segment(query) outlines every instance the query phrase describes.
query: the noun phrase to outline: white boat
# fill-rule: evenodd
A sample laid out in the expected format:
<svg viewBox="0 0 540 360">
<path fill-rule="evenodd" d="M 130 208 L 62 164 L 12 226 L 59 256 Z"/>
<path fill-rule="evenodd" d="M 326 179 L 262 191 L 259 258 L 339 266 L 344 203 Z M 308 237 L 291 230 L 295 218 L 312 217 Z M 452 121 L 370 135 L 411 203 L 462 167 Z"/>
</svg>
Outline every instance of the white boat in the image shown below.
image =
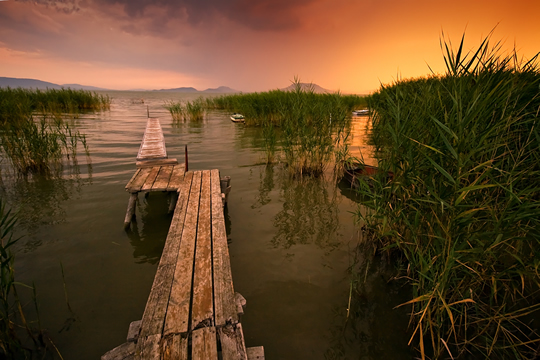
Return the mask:
<svg viewBox="0 0 540 360">
<path fill-rule="evenodd" d="M 369 115 L 369 110 L 367 109 L 364 109 L 360 110 L 355 110 L 351 113 L 353 113 L 353 115 L 358 116 L 362 116 Z"/>
<path fill-rule="evenodd" d="M 233 113 L 230 118 L 233 122 L 239 123 L 243 123 L 245 120 L 243 115 L 235 113 Z"/>
</svg>

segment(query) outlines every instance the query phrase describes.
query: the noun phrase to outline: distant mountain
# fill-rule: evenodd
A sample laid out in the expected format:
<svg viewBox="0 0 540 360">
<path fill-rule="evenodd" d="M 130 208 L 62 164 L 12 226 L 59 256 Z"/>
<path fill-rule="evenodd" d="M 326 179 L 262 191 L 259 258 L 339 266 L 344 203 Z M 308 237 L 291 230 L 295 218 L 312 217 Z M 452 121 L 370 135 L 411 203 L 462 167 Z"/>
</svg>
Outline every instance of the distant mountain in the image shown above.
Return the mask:
<svg viewBox="0 0 540 360">
<path fill-rule="evenodd" d="M 61 85 L 43 81 L 34 79 L 4 77 L 0 77 L 0 87 L 21 88 L 29 88 L 45 90 L 46 89 L 55 89 L 70 88 L 76 90 L 107 90 L 100 88 L 91 86 L 87 86 L 78 84 L 67 84 Z"/>
<path fill-rule="evenodd" d="M 325 89 L 320 86 L 316 84 L 306 83 L 300 83 L 302 87 L 303 90 L 307 90 L 311 87 L 313 87 L 315 93 L 333 93 L 333 91 Z M 285 88 L 280 89 L 278 90 L 287 91 L 294 91 L 296 86 L 295 84 L 291 84 L 291 85 Z"/>
<path fill-rule="evenodd" d="M 152 91 L 163 92 L 198 92 L 198 90 L 192 87 L 178 87 L 180 88 L 162 89 L 158 90 L 154 90 Z"/>
<path fill-rule="evenodd" d="M 206 93 L 235 93 L 240 91 L 238 91 L 225 86 L 221 86 L 217 88 L 209 88 L 205 90 L 201 91 L 198 90 L 192 87 L 183 87 L 167 89 L 154 90 L 154 91 L 165 92 L 185 92 Z"/>
<path fill-rule="evenodd" d="M 232 89 L 232 88 L 224 86 L 221 86 L 217 88 L 209 88 L 201 92 L 208 93 L 236 93 L 240 92 L 240 91 Z"/>
</svg>

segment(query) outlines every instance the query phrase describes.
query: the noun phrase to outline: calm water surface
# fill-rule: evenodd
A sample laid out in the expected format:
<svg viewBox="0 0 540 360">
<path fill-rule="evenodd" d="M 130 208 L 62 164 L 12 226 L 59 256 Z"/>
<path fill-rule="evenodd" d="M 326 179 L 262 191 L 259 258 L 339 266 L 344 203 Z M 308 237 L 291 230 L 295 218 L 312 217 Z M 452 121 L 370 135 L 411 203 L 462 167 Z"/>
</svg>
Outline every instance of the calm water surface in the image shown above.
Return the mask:
<svg viewBox="0 0 540 360">
<path fill-rule="evenodd" d="M 264 166 L 259 130 L 232 123 L 225 112 L 209 112 L 202 123 L 187 122 L 175 125 L 163 105 L 171 100 L 196 98 L 192 95 L 169 93 L 110 92 L 113 99 L 110 111 L 83 116 L 75 121 L 77 128 L 87 136 L 91 154 L 89 160 L 82 154 L 78 156 L 78 166 L 66 167 L 61 178 L 22 180 L 3 172 L 2 185 L 3 197 L 20 212 L 18 232 L 22 237 L 16 248 L 16 279 L 36 286 L 41 324 L 66 359 L 98 359 L 102 354 L 124 342 L 130 321 L 141 319 L 172 216 L 167 213 L 167 197 L 160 193 L 153 193 L 146 199 L 141 195 L 137 210 L 137 223 L 129 233 L 122 229 L 128 198 L 124 187 L 135 171 L 135 159 L 145 127 L 148 107 L 151 117 L 160 117 L 169 156 L 183 161 L 184 145 L 188 145 L 190 170 L 219 168 L 222 176 L 231 176 L 232 190 L 225 215 L 235 290 L 248 299 L 243 322 L 247 346 L 264 345 L 267 359 L 410 359 L 405 331 L 408 317 L 391 309 L 404 300 L 403 290 L 386 284 L 386 279 L 379 271 L 366 274 L 365 292 L 352 303 L 348 320 L 347 311 L 350 291 L 348 269 L 354 262 L 353 250 L 359 239 L 351 212 L 356 210 L 354 195 L 328 175 L 323 179 L 291 180 L 281 165 Z M 356 137 L 361 137 L 361 122 L 357 118 Z M 35 318 L 31 304 L 26 308 L 31 318 Z"/>
</svg>

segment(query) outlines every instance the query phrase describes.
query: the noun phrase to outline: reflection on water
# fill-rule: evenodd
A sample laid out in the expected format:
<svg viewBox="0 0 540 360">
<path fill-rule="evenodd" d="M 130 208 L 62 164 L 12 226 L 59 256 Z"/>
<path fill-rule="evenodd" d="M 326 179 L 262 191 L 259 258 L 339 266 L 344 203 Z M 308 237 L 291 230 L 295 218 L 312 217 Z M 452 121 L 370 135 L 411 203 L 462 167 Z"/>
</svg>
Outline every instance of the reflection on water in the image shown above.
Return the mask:
<svg viewBox="0 0 540 360">
<path fill-rule="evenodd" d="M 328 252 L 330 252 L 340 246 L 342 242 L 339 227 L 337 189 L 329 184 L 324 177 L 316 177 L 306 176 L 298 178 L 289 175 L 286 169 L 281 168 L 277 176 L 279 180 L 280 194 L 283 201 L 283 207 L 274 218 L 274 225 L 277 231 L 272 240 L 273 246 L 287 249 L 294 245 L 301 244 L 314 244 Z"/>
<path fill-rule="evenodd" d="M 172 214 L 168 214 L 168 195 L 155 192 L 146 197 L 139 193 L 139 200 L 137 206 L 137 213 L 141 215 L 132 222 L 131 229 L 126 232 L 133 248 L 133 256 L 136 263 L 140 264 L 145 263 L 154 264 L 158 264 L 165 244 L 166 238 L 172 217 Z"/>
<path fill-rule="evenodd" d="M 82 165 L 75 163 L 70 165 L 58 166 L 55 171 L 43 175 L 21 176 L 9 171 L 2 172 L 0 187 L 0 193 L 3 199 L 17 212 L 18 222 L 18 228 L 24 229 L 30 234 L 34 234 L 41 226 L 58 224 L 65 221 L 66 213 L 63 205 L 68 199 L 80 197 L 84 186 L 92 185 L 92 177 L 93 171 L 92 164 Z M 29 240 L 25 245 L 27 250 L 31 250 L 41 245 L 41 240 Z M 82 175 L 81 166 L 85 171 Z"/>
</svg>

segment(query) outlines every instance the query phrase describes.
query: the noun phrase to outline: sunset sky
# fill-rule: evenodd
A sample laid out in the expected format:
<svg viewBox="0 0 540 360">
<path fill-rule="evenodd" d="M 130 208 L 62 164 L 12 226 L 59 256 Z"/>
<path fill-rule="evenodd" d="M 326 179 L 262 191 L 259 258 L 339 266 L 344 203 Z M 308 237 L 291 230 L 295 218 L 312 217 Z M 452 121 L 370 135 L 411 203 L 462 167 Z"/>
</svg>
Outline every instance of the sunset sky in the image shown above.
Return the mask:
<svg viewBox="0 0 540 360">
<path fill-rule="evenodd" d="M 520 54 L 529 59 L 540 50 L 540 1 L 412 0 L 90 0 L 0 0 L 0 76 L 37 79 L 59 84 L 76 83 L 112 89 L 155 89 L 192 86 L 200 90 L 223 85 L 246 92 L 267 90 L 286 87 L 296 75 L 304 82 L 313 82 L 325 88 L 350 93 L 368 93 L 378 88 L 378 84 L 429 74 L 428 66 L 441 73 L 444 66 L 439 43 L 442 32 L 457 46 L 462 34 L 466 31 L 466 47 L 471 50 L 494 28 L 493 41 L 503 40 L 505 49 L 517 48 Z"/>
</svg>

